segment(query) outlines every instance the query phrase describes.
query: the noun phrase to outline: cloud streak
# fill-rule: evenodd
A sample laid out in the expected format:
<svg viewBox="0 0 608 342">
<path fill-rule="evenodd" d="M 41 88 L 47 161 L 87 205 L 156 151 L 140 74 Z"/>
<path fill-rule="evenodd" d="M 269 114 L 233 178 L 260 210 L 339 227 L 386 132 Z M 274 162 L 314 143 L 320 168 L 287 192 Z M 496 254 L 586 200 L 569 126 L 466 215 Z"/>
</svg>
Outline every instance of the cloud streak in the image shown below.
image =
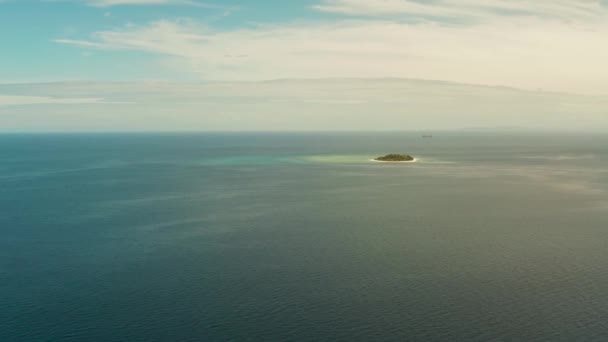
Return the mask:
<svg viewBox="0 0 608 342">
<path fill-rule="evenodd" d="M 178 83 L 155 82 L 133 83 L 63 83 L 0 85 L 0 94 L 4 94 L 4 106 L 0 106 L 0 130 L 35 130 L 39 129 L 68 130 L 204 130 L 218 131 L 249 130 L 265 131 L 272 130 L 429 130 L 511 126 L 539 130 L 596 130 L 605 131 L 608 127 L 608 97 L 595 97 L 524 91 L 498 87 L 486 87 L 440 82 L 400 79 L 321 79 L 317 80 L 282 80 L 262 82 Z M 34 108 L 30 104 L 40 104 Z"/>
<path fill-rule="evenodd" d="M 8 95 L 0 95 L 0 107 L 16 106 L 33 105 L 52 105 L 61 104 L 65 105 L 86 104 L 95 104 L 102 103 L 103 99 L 101 98 L 64 98 L 44 96 L 30 96 Z"/>
<path fill-rule="evenodd" d="M 146 51 L 161 57 L 164 67 L 191 73 L 204 80 L 259 80 L 279 78 L 324 77 L 397 77 L 444 80 L 452 82 L 510 86 L 532 90 L 536 89 L 591 94 L 608 94 L 608 69 L 604 67 L 608 56 L 608 45 L 604 43 L 608 33 L 608 21 L 583 20 L 565 21 L 552 17 L 548 18 L 513 15 L 502 15 L 490 21 L 481 21 L 468 25 L 451 25 L 428 21 L 411 23 L 385 19 L 352 20 L 346 19 L 329 22 L 296 22 L 230 30 L 219 30 L 189 20 L 173 21 L 164 20 L 120 29 L 96 32 L 88 39 L 57 39 L 56 42 L 91 49 Z M 573 12 L 588 13 L 573 5 Z M 474 0 L 450 0 L 454 2 L 466 3 Z M 411 3 L 407 1 L 385 1 L 388 2 Z M 559 13 L 558 9 L 544 12 Z"/>
<path fill-rule="evenodd" d="M 90 6 L 97 7 L 107 7 L 127 5 L 180 5 L 201 7 L 210 8 L 219 8 L 219 6 L 214 5 L 203 2 L 192 0 L 84 0 L 80 2 Z M 49 1 L 74 1 L 72 0 L 46 0 Z"/>
<path fill-rule="evenodd" d="M 388 16 L 392 17 L 407 15 L 429 19 L 436 18 L 447 18 L 465 20 L 490 20 L 500 16 L 556 18 L 567 20 L 585 20 L 605 18 L 604 8 L 599 1 L 589 0 L 537 0 L 533 1 L 525 0 L 440 0 L 429 2 L 423 2 L 408 0 L 325 0 L 312 7 L 317 10 L 347 15 L 370 16 Z"/>
</svg>

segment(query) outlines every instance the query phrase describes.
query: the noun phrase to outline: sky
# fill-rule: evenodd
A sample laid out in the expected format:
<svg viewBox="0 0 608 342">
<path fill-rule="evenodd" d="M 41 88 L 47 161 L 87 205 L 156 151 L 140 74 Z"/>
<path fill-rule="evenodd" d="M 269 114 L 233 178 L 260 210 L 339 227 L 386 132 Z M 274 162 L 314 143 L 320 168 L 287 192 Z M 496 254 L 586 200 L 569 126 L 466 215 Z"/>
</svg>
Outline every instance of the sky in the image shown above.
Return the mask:
<svg viewBox="0 0 608 342">
<path fill-rule="evenodd" d="M 471 127 L 508 127 L 595 130 L 608 129 L 608 43 L 608 0 L 208 0 L 0 0 L 0 131 L 59 130 L 316 130 L 457 129 Z"/>
</svg>

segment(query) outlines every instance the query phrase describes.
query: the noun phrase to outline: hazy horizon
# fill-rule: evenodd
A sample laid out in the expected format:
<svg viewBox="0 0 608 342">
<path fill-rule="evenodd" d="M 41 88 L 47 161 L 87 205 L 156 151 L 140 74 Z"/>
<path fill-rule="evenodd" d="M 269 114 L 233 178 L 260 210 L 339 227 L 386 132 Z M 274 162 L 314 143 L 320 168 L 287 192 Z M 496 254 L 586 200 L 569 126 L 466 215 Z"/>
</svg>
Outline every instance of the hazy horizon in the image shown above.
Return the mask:
<svg viewBox="0 0 608 342">
<path fill-rule="evenodd" d="M 519 127 L 523 129 L 593 131 L 608 130 L 608 69 L 604 67 L 608 54 L 605 38 L 608 34 L 608 3 L 604 0 L 446 0 L 434 1 L 412 0 L 302 0 L 286 1 L 270 0 L 253 4 L 243 0 L 206 1 L 192 0 L 0 0 L 0 39 L 4 46 L 0 69 L 0 131 L 155 131 L 160 130 L 247 131 L 392 130 L 436 130 L 475 127 Z"/>
<path fill-rule="evenodd" d="M 496 86 L 482 86 L 430 80 L 335 78 L 327 79 L 280 80 L 255 82 L 66 82 L 23 84 L 0 84 L 0 131 L 264 131 L 411 131 L 479 129 L 488 128 L 554 131 L 598 131 L 608 128 L 608 97 L 525 90 Z"/>
</svg>

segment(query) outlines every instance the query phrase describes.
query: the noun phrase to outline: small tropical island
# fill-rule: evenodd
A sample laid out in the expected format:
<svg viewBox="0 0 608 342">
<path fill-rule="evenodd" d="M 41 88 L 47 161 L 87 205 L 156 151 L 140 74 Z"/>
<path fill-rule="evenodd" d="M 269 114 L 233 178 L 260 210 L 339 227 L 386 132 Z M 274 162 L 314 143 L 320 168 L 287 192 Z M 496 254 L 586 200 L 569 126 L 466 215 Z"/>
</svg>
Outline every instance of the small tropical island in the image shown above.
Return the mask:
<svg viewBox="0 0 608 342">
<path fill-rule="evenodd" d="M 411 162 L 415 161 L 415 158 L 409 155 L 395 154 L 390 154 L 383 156 L 372 159 L 375 161 L 390 162 Z"/>
</svg>

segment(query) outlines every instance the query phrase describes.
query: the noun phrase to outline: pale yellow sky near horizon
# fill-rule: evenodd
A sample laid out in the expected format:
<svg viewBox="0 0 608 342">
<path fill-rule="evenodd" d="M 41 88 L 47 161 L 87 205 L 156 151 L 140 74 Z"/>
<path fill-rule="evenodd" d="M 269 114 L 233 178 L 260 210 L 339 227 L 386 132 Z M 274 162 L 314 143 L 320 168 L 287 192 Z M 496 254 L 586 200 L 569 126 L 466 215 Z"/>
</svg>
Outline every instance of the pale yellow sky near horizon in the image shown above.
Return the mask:
<svg viewBox="0 0 608 342">
<path fill-rule="evenodd" d="M 106 131 L 121 130 L 132 131 L 177 130 L 225 131 L 362 130 L 419 130 L 506 127 L 546 130 L 582 130 L 599 131 L 608 129 L 608 97 L 525 91 L 510 88 L 476 86 L 442 82 L 398 79 L 327 79 L 323 80 L 288 80 L 268 82 L 182 83 L 151 82 L 137 83 L 88 83 L 84 82 L 38 84 L 0 85 L 0 92 L 11 96 L 0 96 L 0 131 Z"/>
</svg>

